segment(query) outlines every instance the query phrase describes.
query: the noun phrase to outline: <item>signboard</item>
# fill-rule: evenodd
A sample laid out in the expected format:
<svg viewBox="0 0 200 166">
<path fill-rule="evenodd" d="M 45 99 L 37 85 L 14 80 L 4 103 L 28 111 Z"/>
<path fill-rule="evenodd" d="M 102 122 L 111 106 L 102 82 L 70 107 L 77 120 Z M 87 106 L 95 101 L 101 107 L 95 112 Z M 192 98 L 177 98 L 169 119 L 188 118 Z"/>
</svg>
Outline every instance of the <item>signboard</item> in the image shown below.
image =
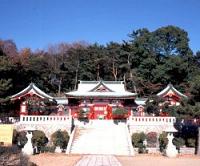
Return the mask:
<svg viewBox="0 0 200 166">
<path fill-rule="evenodd" d="M 0 144 L 3 145 L 10 145 L 12 144 L 13 130 L 13 125 L 11 124 L 0 124 Z"/>
</svg>

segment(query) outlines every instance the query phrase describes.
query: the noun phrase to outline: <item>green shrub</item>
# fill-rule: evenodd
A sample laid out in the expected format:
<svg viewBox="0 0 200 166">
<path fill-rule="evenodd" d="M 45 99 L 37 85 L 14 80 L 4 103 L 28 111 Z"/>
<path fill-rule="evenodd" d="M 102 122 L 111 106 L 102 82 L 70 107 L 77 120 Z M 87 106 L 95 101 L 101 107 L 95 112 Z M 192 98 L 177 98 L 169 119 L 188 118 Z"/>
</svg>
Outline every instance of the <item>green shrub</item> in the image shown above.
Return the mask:
<svg viewBox="0 0 200 166">
<path fill-rule="evenodd" d="M 112 114 L 117 115 L 124 115 L 128 112 L 124 109 L 122 108 L 118 108 L 112 112 L 114 113 Z"/>
<path fill-rule="evenodd" d="M 88 116 L 89 112 L 82 109 L 81 108 L 78 112 L 78 119 L 81 121 L 87 121 L 88 120 Z"/>
<path fill-rule="evenodd" d="M 186 146 L 189 147 L 195 147 L 196 143 L 196 140 L 193 138 L 188 138 L 186 141 Z"/>
<path fill-rule="evenodd" d="M 16 129 L 13 130 L 13 135 L 12 144 L 17 144 L 18 142 L 17 137 L 18 139 L 18 133 Z"/>
<path fill-rule="evenodd" d="M 146 135 L 142 132 L 140 133 L 134 133 L 132 136 L 132 142 L 133 146 L 138 148 L 138 153 L 145 153 L 146 152 L 146 148 L 144 144 L 143 145 L 143 141 L 146 139 Z"/>
<path fill-rule="evenodd" d="M 147 153 L 146 146 L 142 143 L 138 143 L 138 153 Z"/>
<path fill-rule="evenodd" d="M 13 141 L 21 148 L 24 147 L 24 146 L 27 142 L 28 140 L 26 136 L 26 131 L 22 131 L 18 132 L 16 131 L 14 135 Z"/>
<path fill-rule="evenodd" d="M 150 147 L 155 147 L 157 142 L 157 133 L 155 132 L 149 132 L 146 136 L 147 142 L 147 146 Z"/>
<path fill-rule="evenodd" d="M 168 142 L 167 135 L 166 131 L 165 133 L 164 131 L 163 133 L 159 135 L 159 147 L 161 152 L 165 151 L 164 150 L 164 148 L 165 150 Z"/>
<path fill-rule="evenodd" d="M 175 137 L 173 140 L 173 144 L 175 145 L 178 150 L 180 150 L 180 146 L 181 147 L 185 145 L 185 140 L 183 138 L 179 137 Z"/>
<path fill-rule="evenodd" d="M 113 110 L 112 114 L 113 118 L 118 119 L 122 119 L 126 118 L 128 113 L 127 110 L 126 110 L 123 108 L 118 108 L 115 110 Z"/>
<path fill-rule="evenodd" d="M 44 132 L 42 131 L 37 130 L 33 131 L 32 143 L 34 147 L 35 145 L 37 147 L 39 152 L 44 152 L 43 149 L 46 145 L 48 142 L 48 138 L 46 137 Z"/>
<path fill-rule="evenodd" d="M 55 151 L 55 146 L 45 146 L 45 148 L 44 146 L 42 150 L 45 152 L 47 152 L 54 153 Z"/>
<path fill-rule="evenodd" d="M 67 146 L 69 140 L 69 136 L 67 132 L 65 131 L 57 130 L 59 131 L 54 132 L 51 137 L 51 139 L 53 143 L 55 146 L 59 146 L 60 148 L 65 149 Z"/>
<path fill-rule="evenodd" d="M 140 133 L 134 133 L 132 136 L 132 142 L 134 147 L 138 147 L 139 142 L 140 143 L 144 143 L 142 142 L 146 139 L 146 135 L 142 132 Z"/>
</svg>

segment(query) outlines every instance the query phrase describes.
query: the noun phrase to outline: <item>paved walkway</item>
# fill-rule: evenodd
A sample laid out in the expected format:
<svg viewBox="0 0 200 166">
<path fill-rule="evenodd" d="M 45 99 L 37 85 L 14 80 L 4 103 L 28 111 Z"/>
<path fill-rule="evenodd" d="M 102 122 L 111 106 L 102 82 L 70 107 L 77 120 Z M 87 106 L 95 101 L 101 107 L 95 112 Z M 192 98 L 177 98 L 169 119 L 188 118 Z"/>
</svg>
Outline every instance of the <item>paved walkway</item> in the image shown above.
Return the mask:
<svg viewBox="0 0 200 166">
<path fill-rule="evenodd" d="M 116 159 L 117 158 L 111 155 L 85 155 L 87 156 L 83 156 L 81 160 L 79 161 L 78 162 L 75 166 L 121 166 L 120 162 Z"/>
</svg>

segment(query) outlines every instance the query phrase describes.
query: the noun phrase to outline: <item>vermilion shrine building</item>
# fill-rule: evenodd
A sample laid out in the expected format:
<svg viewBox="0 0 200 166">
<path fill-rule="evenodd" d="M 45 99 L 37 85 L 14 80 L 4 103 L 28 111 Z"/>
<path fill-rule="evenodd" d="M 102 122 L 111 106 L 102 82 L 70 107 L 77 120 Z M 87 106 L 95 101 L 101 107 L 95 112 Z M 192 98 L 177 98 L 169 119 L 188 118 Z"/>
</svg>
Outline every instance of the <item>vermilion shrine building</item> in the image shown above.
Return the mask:
<svg viewBox="0 0 200 166">
<path fill-rule="evenodd" d="M 49 102 L 53 102 L 54 100 L 55 99 L 51 96 L 47 94 L 37 87 L 34 83 L 30 83 L 25 89 L 14 95 L 10 97 L 12 101 L 20 100 L 20 115 L 38 115 L 42 114 L 45 110 L 45 107 L 48 105 L 45 103 Z"/>
<path fill-rule="evenodd" d="M 157 96 L 163 98 L 165 102 L 169 104 L 170 105 L 176 105 L 176 106 L 180 105 L 180 102 L 182 98 L 187 98 L 187 96 L 180 92 L 176 89 L 174 87 L 172 84 L 168 84 L 167 87 L 157 94 Z"/>
<path fill-rule="evenodd" d="M 112 113 L 118 108 L 122 108 L 127 111 L 126 117 L 131 116 L 131 111 L 137 109 L 138 113 L 137 116 L 145 116 L 144 110 L 144 106 L 140 105 L 136 100 L 136 93 L 128 92 L 125 88 L 123 81 L 80 81 L 77 90 L 66 93 L 66 98 L 56 98 L 49 95 L 44 92 L 40 89 L 32 82 L 28 87 L 16 94 L 11 96 L 11 100 L 16 100 L 20 102 L 20 115 L 72 115 L 72 117 L 77 118 L 79 110 L 81 110 L 86 113 L 89 119 L 114 119 L 115 115 Z M 156 95 L 162 98 L 171 105 L 179 105 L 182 98 L 187 98 L 187 96 L 183 94 L 174 88 L 172 84 L 169 85 Z"/>
<path fill-rule="evenodd" d="M 122 81 L 81 81 L 78 85 L 78 89 L 75 91 L 73 91 L 65 94 L 68 99 L 68 105 L 72 115 L 75 117 L 77 116 L 77 112 L 81 109 L 88 113 L 89 120 L 90 119 L 112 119 L 114 118 L 113 111 L 114 111 L 118 108 L 125 108 L 127 111 L 127 115 L 130 115 L 132 108 L 134 108 L 138 105 L 135 103 L 136 93 L 133 93 L 126 91 L 124 84 Z"/>
</svg>

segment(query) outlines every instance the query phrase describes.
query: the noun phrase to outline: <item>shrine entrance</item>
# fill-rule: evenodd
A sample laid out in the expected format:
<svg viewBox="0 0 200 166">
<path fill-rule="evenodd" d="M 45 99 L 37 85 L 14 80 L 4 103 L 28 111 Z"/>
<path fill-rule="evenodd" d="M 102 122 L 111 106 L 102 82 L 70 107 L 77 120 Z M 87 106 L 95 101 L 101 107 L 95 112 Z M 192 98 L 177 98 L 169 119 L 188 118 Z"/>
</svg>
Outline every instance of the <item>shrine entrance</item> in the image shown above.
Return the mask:
<svg viewBox="0 0 200 166">
<path fill-rule="evenodd" d="M 89 118 L 92 119 L 97 119 L 101 120 L 106 119 L 112 119 L 112 107 L 107 104 L 96 104 L 90 107 L 90 114 Z"/>
</svg>

